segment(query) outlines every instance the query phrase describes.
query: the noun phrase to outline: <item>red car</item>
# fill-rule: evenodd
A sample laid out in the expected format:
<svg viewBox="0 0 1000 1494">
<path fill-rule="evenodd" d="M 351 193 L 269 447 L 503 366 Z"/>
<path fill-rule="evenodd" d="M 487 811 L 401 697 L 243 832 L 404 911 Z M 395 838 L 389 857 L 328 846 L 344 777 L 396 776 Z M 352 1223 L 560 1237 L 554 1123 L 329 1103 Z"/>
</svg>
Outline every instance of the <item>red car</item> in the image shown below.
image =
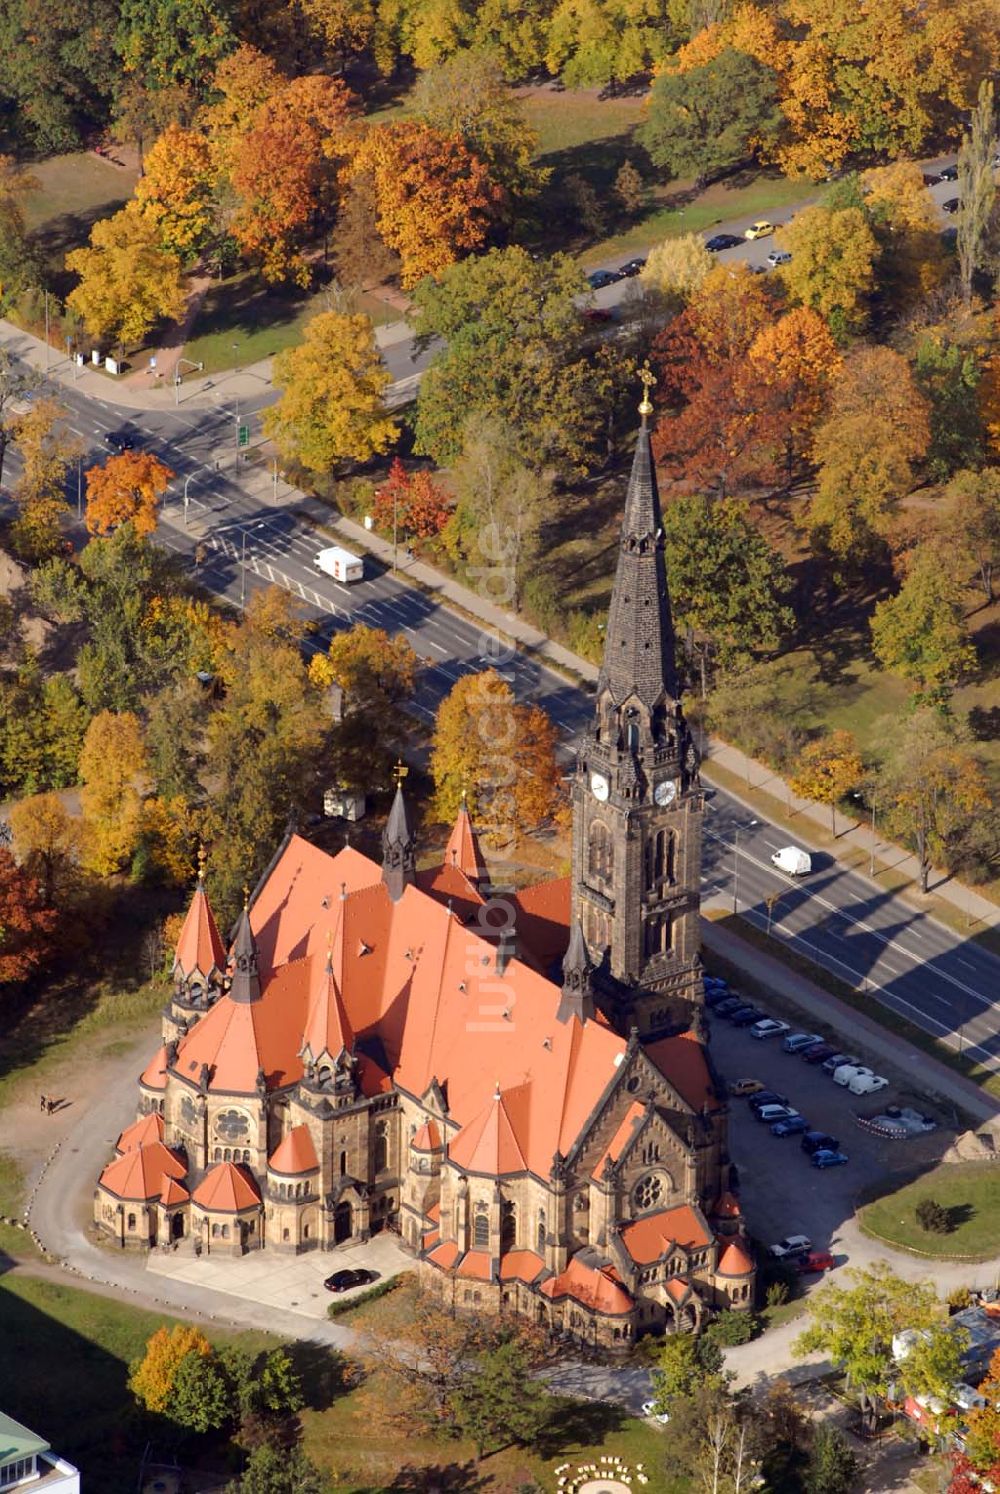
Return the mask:
<svg viewBox="0 0 1000 1494">
<path fill-rule="evenodd" d="M 835 1267 L 836 1263 L 832 1254 L 826 1251 L 810 1251 L 809 1253 L 796 1259 L 792 1262 L 797 1272 L 802 1275 L 822 1273 Z"/>
</svg>

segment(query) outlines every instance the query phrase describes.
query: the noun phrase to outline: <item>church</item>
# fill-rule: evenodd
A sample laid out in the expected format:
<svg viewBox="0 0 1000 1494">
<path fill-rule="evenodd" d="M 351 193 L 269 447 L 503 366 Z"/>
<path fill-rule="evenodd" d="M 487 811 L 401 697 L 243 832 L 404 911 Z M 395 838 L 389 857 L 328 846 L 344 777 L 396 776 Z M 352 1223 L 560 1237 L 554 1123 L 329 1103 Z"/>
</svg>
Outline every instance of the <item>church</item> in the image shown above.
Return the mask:
<svg viewBox="0 0 1000 1494">
<path fill-rule="evenodd" d="M 697 1329 L 714 1310 L 752 1306 L 755 1269 L 730 1181 L 726 1095 L 707 1053 L 699 938 L 702 794 L 696 751 L 684 718 L 676 669 L 659 501 L 649 439 L 647 395 L 625 503 L 616 573 L 592 720 L 579 743 L 574 781 L 572 875 L 512 891 L 491 889 L 471 814 L 462 806 L 439 865 L 420 871 L 401 782 L 384 831 L 381 865 L 349 846 L 332 856 L 292 833 L 244 907 L 227 950 L 200 876 L 177 945 L 162 1044 L 139 1079 L 137 1118 L 121 1135 L 94 1191 L 94 1220 L 122 1248 L 166 1247 L 210 1253 L 330 1251 L 390 1228 L 413 1255 L 422 1284 L 458 1310 L 517 1315 L 585 1342 L 623 1350 L 644 1332 Z"/>
</svg>

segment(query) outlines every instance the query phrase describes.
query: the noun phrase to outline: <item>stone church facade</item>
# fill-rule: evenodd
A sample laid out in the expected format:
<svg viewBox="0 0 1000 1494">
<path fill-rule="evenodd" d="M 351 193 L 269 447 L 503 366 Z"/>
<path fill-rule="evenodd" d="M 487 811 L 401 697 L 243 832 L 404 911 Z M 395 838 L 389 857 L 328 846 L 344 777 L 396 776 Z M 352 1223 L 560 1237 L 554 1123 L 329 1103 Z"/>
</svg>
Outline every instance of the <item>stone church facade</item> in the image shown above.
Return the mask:
<svg viewBox="0 0 1000 1494">
<path fill-rule="evenodd" d="M 290 835 L 244 910 L 227 950 L 199 879 L 176 950 L 173 996 L 163 1015 L 163 1044 L 140 1078 L 137 1120 L 122 1134 L 94 1192 L 94 1221 L 125 1249 L 173 1248 L 211 1253 L 327 1251 L 391 1228 L 414 1255 L 424 1285 L 457 1309 L 517 1314 L 585 1341 L 623 1350 L 642 1331 L 698 1327 L 711 1311 L 752 1304 L 754 1272 L 738 1202 L 728 1190 L 727 1098 L 705 1050 L 698 926 L 702 792 L 677 684 L 660 515 L 644 399 L 592 726 L 581 742 L 573 788 L 572 877 L 494 896 L 469 813 L 463 804 L 440 865 L 418 874 L 404 795 L 398 787 L 383 837 L 382 865 L 348 847 L 333 857 Z M 497 937 L 498 908 L 514 937 Z"/>
</svg>

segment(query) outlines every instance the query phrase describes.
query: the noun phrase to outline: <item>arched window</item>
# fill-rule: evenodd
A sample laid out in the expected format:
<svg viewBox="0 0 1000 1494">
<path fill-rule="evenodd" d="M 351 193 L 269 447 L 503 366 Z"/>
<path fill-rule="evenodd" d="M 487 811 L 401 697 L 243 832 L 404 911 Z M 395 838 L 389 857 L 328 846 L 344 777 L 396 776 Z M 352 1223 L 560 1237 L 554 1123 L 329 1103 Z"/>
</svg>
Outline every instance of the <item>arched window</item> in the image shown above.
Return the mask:
<svg viewBox="0 0 1000 1494">
<path fill-rule="evenodd" d="M 660 829 L 648 838 L 645 848 L 645 877 L 647 890 L 674 883 L 675 877 L 675 836 L 672 831 Z"/>
<path fill-rule="evenodd" d="M 386 1170 L 388 1166 L 388 1123 L 383 1120 L 377 1123 L 374 1144 L 374 1169 L 376 1173 Z"/>
<path fill-rule="evenodd" d="M 290 1232 L 287 1227 L 282 1230 L 282 1239 L 284 1242 L 288 1242 L 290 1238 Z"/>
<path fill-rule="evenodd" d="M 224 1239 L 228 1239 L 230 1234 L 230 1228 L 228 1224 L 222 1224 L 222 1236 Z"/>
<path fill-rule="evenodd" d="M 133 1213 L 129 1213 L 127 1217 L 127 1227 L 130 1232 L 136 1229 L 136 1215 Z"/>
<path fill-rule="evenodd" d="M 214 1161 L 217 1163 L 222 1160 L 222 1153 L 221 1148 L 217 1147 L 214 1150 Z"/>
<path fill-rule="evenodd" d="M 537 1245 L 537 1249 L 540 1254 L 544 1251 L 546 1236 L 546 1217 L 544 1209 L 539 1209 L 538 1216 L 536 1237 Z"/>
<path fill-rule="evenodd" d="M 655 914 L 646 920 L 645 929 L 645 953 L 647 958 L 657 955 L 669 953 L 672 946 L 672 921 L 669 914 Z"/>
<path fill-rule="evenodd" d="M 339 1161 L 339 1171 L 341 1176 L 346 1175 L 347 1169 L 347 1154 L 346 1150 L 341 1150 Z"/>
<path fill-rule="evenodd" d="M 650 1142 L 643 1148 L 642 1157 L 644 1164 L 649 1165 L 653 1164 L 659 1161 L 660 1157 L 660 1148 L 658 1143 L 654 1142 Z"/>
<path fill-rule="evenodd" d="M 501 1222 L 501 1251 L 507 1251 L 515 1248 L 517 1240 L 517 1211 L 515 1203 L 506 1200 L 502 1205 Z"/>
<path fill-rule="evenodd" d="M 613 850 L 610 832 L 605 824 L 599 821 L 592 824 L 590 830 L 588 852 L 588 874 L 597 880 L 606 881 L 611 877 L 613 868 Z"/>
<path fill-rule="evenodd" d="M 489 1239 L 490 1233 L 488 1213 L 484 1211 L 476 1214 L 474 1221 L 474 1248 L 485 1249 L 489 1247 Z"/>
</svg>

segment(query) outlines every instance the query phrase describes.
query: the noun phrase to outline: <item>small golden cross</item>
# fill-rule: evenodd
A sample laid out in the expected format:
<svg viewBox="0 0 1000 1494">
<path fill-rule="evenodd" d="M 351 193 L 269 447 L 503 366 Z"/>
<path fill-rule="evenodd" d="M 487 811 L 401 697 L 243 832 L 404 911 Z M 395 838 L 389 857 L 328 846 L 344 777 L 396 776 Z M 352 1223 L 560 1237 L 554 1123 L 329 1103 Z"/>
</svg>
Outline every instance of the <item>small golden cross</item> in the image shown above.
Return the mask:
<svg viewBox="0 0 1000 1494">
<path fill-rule="evenodd" d="M 401 787 L 409 771 L 408 767 L 400 760 L 398 760 L 393 770 L 393 776 L 396 783 L 397 787 Z"/>
<path fill-rule="evenodd" d="M 642 366 L 638 372 L 638 377 L 643 386 L 643 399 L 639 406 L 639 412 L 644 418 L 652 413 L 653 407 L 650 398 L 650 391 L 657 381 L 647 361 Z"/>
</svg>

